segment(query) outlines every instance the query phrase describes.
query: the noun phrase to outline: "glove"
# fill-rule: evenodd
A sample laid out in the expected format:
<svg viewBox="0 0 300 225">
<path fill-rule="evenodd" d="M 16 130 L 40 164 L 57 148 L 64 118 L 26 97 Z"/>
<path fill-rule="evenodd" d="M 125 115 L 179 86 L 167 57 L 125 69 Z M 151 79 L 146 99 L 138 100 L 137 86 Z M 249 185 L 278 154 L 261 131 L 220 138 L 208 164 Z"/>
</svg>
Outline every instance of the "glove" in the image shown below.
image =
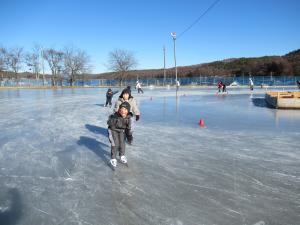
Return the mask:
<svg viewBox="0 0 300 225">
<path fill-rule="evenodd" d="M 138 121 L 140 119 L 140 115 L 136 115 L 136 121 Z"/>
</svg>

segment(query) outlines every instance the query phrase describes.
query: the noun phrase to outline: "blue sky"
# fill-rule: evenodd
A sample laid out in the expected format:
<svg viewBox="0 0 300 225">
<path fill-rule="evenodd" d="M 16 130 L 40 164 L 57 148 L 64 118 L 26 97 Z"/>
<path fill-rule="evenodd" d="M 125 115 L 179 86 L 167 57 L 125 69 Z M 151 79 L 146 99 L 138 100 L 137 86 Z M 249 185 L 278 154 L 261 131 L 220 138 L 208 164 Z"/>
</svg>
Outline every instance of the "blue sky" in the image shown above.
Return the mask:
<svg viewBox="0 0 300 225">
<path fill-rule="evenodd" d="M 108 53 L 117 48 L 133 51 L 139 63 L 137 69 L 163 68 L 163 46 L 166 46 L 166 67 L 173 67 L 173 43 L 170 33 L 174 31 L 180 34 L 200 16 L 215 0 L 165 0 L 154 0 L 150 1 L 136 0 L 40 0 L 0 0 L 0 45 L 7 47 L 22 46 L 26 50 L 30 50 L 36 42 L 46 47 L 64 48 L 62 47 L 73 45 L 86 51 L 91 56 L 92 72 L 99 73 L 108 71 L 105 65 L 108 59 Z M 252 57 L 268 55 L 282 55 L 300 48 L 300 1 L 296 0 L 220 0 L 201 20 L 176 41 L 177 65 L 182 66 L 202 63 L 236 57 Z"/>
</svg>

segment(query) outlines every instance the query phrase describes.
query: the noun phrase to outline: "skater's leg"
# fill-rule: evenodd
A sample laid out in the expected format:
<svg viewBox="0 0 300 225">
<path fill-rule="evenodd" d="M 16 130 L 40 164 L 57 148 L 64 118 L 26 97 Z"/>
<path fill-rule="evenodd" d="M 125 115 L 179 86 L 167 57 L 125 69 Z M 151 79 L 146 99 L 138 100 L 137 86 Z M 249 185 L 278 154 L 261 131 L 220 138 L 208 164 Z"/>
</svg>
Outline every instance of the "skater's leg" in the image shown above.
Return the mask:
<svg viewBox="0 0 300 225">
<path fill-rule="evenodd" d="M 119 155 L 121 156 L 125 155 L 125 134 L 124 132 L 120 132 L 119 135 L 119 141 L 120 139 L 119 147 L 120 151 Z"/>
<path fill-rule="evenodd" d="M 127 163 L 127 159 L 125 155 L 125 134 L 124 132 L 120 132 L 119 134 L 120 144 L 120 160 L 121 162 L 126 164 Z"/>
<path fill-rule="evenodd" d="M 109 140 L 111 144 L 111 157 L 112 159 L 116 159 L 116 151 L 117 151 L 119 147 L 118 132 L 114 131 L 110 129 L 108 129 L 109 139 Z"/>
<path fill-rule="evenodd" d="M 116 159 L 116 153 L 117 151 L 116 146 L 111 146 L 111 159 Z"/>
</svg>

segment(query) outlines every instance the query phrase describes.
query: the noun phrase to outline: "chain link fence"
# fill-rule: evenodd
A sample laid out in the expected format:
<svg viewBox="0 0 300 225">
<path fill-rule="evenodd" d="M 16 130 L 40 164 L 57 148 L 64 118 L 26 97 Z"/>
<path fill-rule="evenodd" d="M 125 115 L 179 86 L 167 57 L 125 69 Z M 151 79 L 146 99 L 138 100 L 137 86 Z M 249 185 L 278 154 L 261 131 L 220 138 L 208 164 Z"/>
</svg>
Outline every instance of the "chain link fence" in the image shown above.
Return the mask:
<svg viewBox="0 0 300 225">
<path fill-rule="evenodd" d="M 192 77 L 178 78 L 182 86 L 186 86 L 190 85 L 195 86 L 215 86 L 220 80 L 228 86 L 230 85 L 235 86 L 242 86 L 249 85 L 249 76 L 236 76 L 232 77 L 224 76 L 199 76 L 197 77 Z M 300 76 L 251 76 L 252 82 L 253 80 L 255 86 L 292 86 L 296 85 L 296 81 L 300 80 Z M 51 87 L 51 80 L 21 79 L 17 80 L 13 79 L 0 79 L 0 86 L 5 87 Z M 75 85 L 73 86 L 88 87 L 99 87 L 116 86 L 120 86 L 119 80 L 113 79 L 93 79 L 89 80 L 76 80 Z M 138 78 L 139 82 L 144 86 L 164 86 L 169 85 L 171 86 L 175 85 L 175 78 Z M 121 84 L 121 86 L 135 86 L 137 79 L 124 79 Z M 62 80 L 59 84 L 59 86 L 70 86 L 68 80 Z"/>
</svg>

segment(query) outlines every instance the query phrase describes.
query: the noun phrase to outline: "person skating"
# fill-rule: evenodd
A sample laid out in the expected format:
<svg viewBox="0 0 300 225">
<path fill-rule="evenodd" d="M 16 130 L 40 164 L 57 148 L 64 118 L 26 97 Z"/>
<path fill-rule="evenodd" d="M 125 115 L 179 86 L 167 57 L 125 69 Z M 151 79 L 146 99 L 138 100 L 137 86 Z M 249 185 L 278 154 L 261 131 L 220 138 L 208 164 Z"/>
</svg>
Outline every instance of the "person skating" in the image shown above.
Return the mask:
<svg viewBox="0 0 300 225">
<path fill-rule="evenodd" d="M 180 86 L 180 84 L 179 80 L 176 80 L 176 91 L 178 91 Z"/>
<path fill-rule="evenodd" d="M 223 82 L 222 84 L 222 92 L 227 92 L 226 87 L 226 86 Z"/>
<path fill-rule="evenodd" d="M 223 85 L 222 81 L 219 81 L 217 85 L 218 89 L 219 94 L 220 93 L 223 86 Z"/>
<path fill-rule="evenodd" d="M 252 78 L 249 78 L 249 83 L 251 92 L 254 88 L 254 84 Z"/>
<path fill-rule="evenodd" d="M 131 95 L 129 90 L 126 87 L 121 93 L 118 99 L 115 104 L 114 111 L 117 112 L 119 108 L 120 105 L 124 102 L 128 102 L 130 105 L 130 113 L 132 113 L 133 117 L 134 115 L 137 122 L 140 118 L 140 112 L 138 108 L 137 104 L 135 100 Z M 129 130 L 125 129 L 125 133 L 127 141 L 130 144 L 132 144 L 133 139 L 134 123 L 132 117 L 131 119 L 131 125 L 132 123 L 131 130 Z"/>
<path fill-rule="evenodd" d="M 129 90 L 130 96 L 131 94 L 131 86 L 127 86 L 127 89 Z"/>
<path fill-rule="evenodd" d="M 131 126 L 131 121 L 130 108 L 131 108 L 129 103 L 127 102 L 123 102 L 119 107 L 117 112 L 109 116 L 109 118 L 107 122 L 108 126 L 108 132 L 109 140 L 111 144 L 111 158 L 110 162 L 113 167 L 116 167 L 117 165 L 116 155 L 119 150 L 120 161 L 125 164 L 127 163 L 127 159 L 125 155 L 125 129 L 129 130 L 130 132 Z"/>
<path fill-rule="evenodd" d="M 109 104 L 110 108 L 112 105 L 112 101 L 113 95 L 117 93 L 119 91 L 113 92 L 111 88 L 109 88 L 106 93 L 106 101 L 105 106 L 106 108 Z"/>
<path fill-rule="evenodd" d="M 137 81 L 136 84 L 136 88 L 138 91 L 138 93 L 141 93 L 139 92 L 144 93 L 141 87 L 141 85 L 139 81 Z"/>
</svg>

